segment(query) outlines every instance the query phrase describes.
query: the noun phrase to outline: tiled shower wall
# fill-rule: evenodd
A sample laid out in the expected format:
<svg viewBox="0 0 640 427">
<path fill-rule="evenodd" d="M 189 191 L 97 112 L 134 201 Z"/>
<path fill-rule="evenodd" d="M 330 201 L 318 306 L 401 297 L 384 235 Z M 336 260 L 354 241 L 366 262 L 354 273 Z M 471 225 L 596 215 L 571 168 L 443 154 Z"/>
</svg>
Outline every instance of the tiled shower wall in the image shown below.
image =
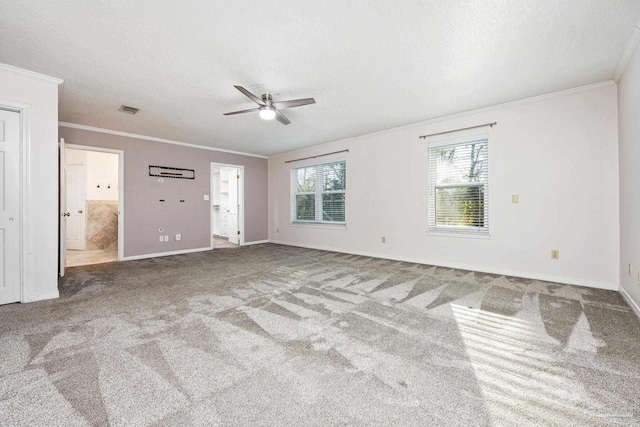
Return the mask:
<svg viewBox="0 0 640 427">
<path fill-rule="evenodd" d="M 87 250 L 117 250 L 118 228 L 118 202 L 114 200 L 87 200 L 87 226 L 86 228 Z"/>
</svg>

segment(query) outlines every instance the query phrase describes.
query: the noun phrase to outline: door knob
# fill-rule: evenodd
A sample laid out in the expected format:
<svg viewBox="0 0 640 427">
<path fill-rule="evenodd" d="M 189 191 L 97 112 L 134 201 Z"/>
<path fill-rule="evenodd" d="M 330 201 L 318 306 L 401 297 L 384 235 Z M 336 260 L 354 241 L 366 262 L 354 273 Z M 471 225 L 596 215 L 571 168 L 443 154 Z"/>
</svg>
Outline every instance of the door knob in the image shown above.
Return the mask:
<svg viewBox="0 0 640 427">
<path fill-rule="evenodd" d="M 84 212 L 82 210 L 78 210 L 78 213 L 81 214 Z"/>
<path fill-rule="evenodd" d="M 62 213 L 61 216 L 65 217 L 70 216 L 70 213 L 66 212 L 68 213 Z"/>
<path fill-rule="evenodd" d="M 11 217 L 10 216 L 9 221 L 13 221 L 14 219 L 15 218 Z"/>
</svg>

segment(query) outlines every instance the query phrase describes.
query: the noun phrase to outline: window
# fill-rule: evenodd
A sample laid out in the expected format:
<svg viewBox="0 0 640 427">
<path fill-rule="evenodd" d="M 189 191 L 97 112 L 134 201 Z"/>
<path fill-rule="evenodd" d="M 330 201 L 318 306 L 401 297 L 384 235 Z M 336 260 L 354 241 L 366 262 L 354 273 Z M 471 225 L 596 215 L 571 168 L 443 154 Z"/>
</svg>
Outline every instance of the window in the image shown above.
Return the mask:
<svg viewBox="0 0 640 427">
<path fill-rule="evenodd" d="M 430 144 L 428 148 L 428 181 L 429 197 L 428 230 L 458 233 L 489 234 L 489 221 L 488 134 L 480 135 Z"/>
<path fill-rule="evenodd" d="M 335 162 L 291 169 L 291 216 L 292 222 L 305 222 L 346 224 L 345 207 L 346 185 L 346 161 Z"/>
</svg>

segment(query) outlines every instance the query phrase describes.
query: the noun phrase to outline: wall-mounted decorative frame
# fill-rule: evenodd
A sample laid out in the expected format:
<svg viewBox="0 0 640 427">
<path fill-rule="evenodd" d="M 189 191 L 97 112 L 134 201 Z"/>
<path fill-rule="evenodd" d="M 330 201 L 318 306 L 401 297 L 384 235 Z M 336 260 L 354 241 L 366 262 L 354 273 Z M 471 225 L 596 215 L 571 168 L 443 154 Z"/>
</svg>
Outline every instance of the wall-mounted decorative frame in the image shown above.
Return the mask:
<svg viewBox="0 0 640 427">
<path fill-rule="evenodd" d="M 195 179 L 195 170 L 191 169 L 175 168 L 171 167 L 150 165 L 149 168 L 149 176 L 163 177 L 167 178 L 190 179 Z"/>
</svg>

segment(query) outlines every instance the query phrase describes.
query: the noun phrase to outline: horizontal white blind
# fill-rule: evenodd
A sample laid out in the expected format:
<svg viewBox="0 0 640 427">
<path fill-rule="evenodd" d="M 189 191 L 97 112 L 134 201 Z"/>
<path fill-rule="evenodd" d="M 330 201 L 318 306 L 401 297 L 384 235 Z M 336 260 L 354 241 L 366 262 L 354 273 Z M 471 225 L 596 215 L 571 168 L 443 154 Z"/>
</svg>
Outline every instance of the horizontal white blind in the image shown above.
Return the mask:
<svg viewBox="0 0 640 427">
<path fill-rule="evenodd" d="M 290 213 L 292 222 L 308 222 L 337 223 L 342 224 L 346 223 L 346 161 L 340 161 L 291 169 L 291 190 Z"/>
<path fill-rule="evenodd" d="M 322 222 L 334 222 L 345 223 L 345 207 L 346 185 L 346 162 L 334 162 L 321 165 L 323 186 L 322 191 Z"/>
<path fill-rule="evenodd" d="M 474 233 L 487 234 L 489 230 L 489 166 L 488 139 L 486 135 L 459 139 L 449 144 L 440 142 L 429 145 L 428 154 L 428 182 L 429 198 L 428 227 L 429 231 L 444 231 L 458 233 Z"/>
</svg>

